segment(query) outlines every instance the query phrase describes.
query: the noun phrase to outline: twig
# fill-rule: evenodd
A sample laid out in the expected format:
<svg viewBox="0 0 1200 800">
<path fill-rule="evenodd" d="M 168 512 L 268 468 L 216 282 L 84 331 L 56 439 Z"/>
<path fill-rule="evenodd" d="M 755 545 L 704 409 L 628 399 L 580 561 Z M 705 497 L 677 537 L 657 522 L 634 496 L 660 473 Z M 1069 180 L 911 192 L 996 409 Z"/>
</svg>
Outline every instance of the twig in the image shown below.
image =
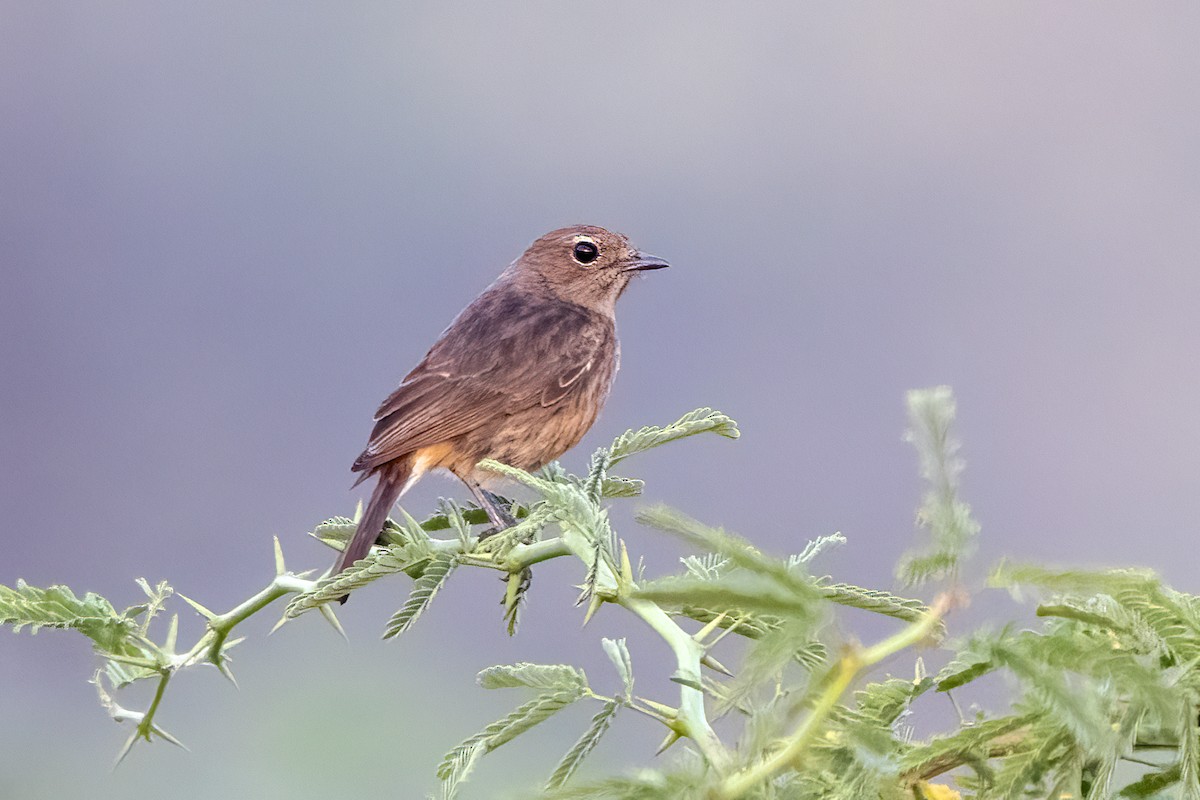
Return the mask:
<svg viewBox="0 0 1200 800">
<path fill-rule="evenodd" d="M 655 603 L 645 600 L 622 597 L 618 603 L 644 621 L 668 644 L 675 656 L 679 675 L 698 687 L 701 680 L 701 668 L 700 661 L 706 650 L 693 637 L 681 628 Z M 692 739 L 711 766 L 721 772 L 729 766 L 730 755 L 708 722 L 705 709 L 703 691 L 681 682 L 680 687 L 681 696 L 676 731 Z"/>
<path fill-rule="evenodd" d="M 747 769 L 732 774 L 718 785 L 709 796 L 714 800 L 735 800 L 796 763 L 820 729 L 822 724 L 853 682 L 862 672 L 886 658 L 926 639 L 939 625 L 951 602 L 949 595 L 942 595 L 922 618 L 890 637 L 865 650 L 849 649 L 839 660 L 812 709 L 783 747 L 769 758 Z"/>
</svg>

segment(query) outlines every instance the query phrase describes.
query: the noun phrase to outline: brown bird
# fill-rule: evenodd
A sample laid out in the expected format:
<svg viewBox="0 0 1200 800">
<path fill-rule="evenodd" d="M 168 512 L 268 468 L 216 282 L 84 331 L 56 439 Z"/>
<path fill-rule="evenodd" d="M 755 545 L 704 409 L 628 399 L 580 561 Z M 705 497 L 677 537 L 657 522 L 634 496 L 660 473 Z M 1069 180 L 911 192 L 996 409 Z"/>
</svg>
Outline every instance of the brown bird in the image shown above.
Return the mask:
<svg viewBox="0 0 1200 800">
<path fill-rule="evenodd" d="M 575 445 L 591 427 L 607 397 L 620 358 L 614 315 L 616 302 L 636 272 L 667 267 L 667 261 L 637 251 L 623 235 L 593 226 L 577 226 L 553 231 L 539 238 L 452 322 L 422 360 L 378 409 L 369 443 L 351 469 L 363 473 L 358 482 L 377 474 L 379 479 L 353 537 L 334 566 L 332 575 L 365 556 L 380 534 L 393 503 L 426 471 L 443 467 L 464 481 L 497 528 L 514 524 L 511 516 L 482 484 L 491 476 L 476 467 L 486 457 L 530 471 L 544 465 Z"/>
</svg>

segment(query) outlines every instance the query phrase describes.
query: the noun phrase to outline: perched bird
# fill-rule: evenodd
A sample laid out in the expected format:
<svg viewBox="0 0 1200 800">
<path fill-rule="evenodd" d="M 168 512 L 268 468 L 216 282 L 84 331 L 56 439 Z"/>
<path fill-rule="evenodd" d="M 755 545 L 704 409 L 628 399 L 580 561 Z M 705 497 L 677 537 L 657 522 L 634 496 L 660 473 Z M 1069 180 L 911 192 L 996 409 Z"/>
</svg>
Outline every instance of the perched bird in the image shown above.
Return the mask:
<svg viewBox="0 0 1200 800">
<path fill-rule="evenodd" d="M 667 267 L 667 261 L 637 251 L 623 235 L 593 226 L 574 226 L 542 235 L 457 317 L 418 364 L 379 408 L 367 447 L 352 466 L 362 481 L 376 474 L 379 479 L 352 538 L 334 566 L 332 575 L 365 556 L 381 533 L 392 505 L 421 475 L 435 468 L 445 468 L 464 481 L 496 527 L 512 525 L 513 518 L 483 485 L 489 475 L 476 467 L 486 457 L 530 471 L 542 466 L 574 446 L 591 427 L 607 397 L 620 359 L 615 324 L 615 303 L 636 272 Z"/>
</svg>

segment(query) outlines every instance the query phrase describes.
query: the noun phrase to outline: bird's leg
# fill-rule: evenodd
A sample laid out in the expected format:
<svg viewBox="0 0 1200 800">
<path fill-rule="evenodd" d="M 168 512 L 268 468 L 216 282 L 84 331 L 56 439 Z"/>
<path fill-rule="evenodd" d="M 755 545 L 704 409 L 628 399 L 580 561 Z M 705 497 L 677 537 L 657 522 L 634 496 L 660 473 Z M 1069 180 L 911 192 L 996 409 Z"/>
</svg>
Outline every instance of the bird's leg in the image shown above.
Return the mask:
<svg viewBox="0 0 1200 800">
<path fill-rule="evenodd" d="M 485 489 L 478 482 L 470 481 L 468 485 L 480 506 L 484 509 L 493 524 L 494 528 L 484 533 L 480 538 L 484 539 L 516 524 L 516 520 L 496 495 Z"/>
</svg>

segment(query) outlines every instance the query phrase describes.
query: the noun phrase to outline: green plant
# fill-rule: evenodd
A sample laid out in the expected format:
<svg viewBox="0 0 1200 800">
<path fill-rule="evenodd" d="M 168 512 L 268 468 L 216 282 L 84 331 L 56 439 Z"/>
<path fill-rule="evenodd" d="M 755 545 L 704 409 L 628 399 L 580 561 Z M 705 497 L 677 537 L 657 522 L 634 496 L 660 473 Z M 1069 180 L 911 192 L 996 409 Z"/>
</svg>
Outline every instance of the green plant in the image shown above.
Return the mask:
<svg viewBox="0 0 1200 800">
<path fill-rule="evenodd" d="M 595 692 L 582 670 L 566 665 L 520 664 L 489 667 L 478 675 L 482 688 L 531 690 L 532 698 L 454 748 L 437 768 L 444 798 L 452 798 L 483 756 L 576 702 L 596 704 L 591 724 L 555 766 L 540 796 L 551 798 L 794 799 L 1173 797 L 1200 799 L 1197 713 L 1200 682 L 1200 599 L 1167 588 L 1149 571 L 1060 571 L 1001 563 L 992 573 L 990 584 L 1042 597 L 1036 627 L 983 628 L 946 642 L 947 617 L 968 599 L 961 568 L 980 529 L 958 495 L 959 462 L 952 427 L 956 407 L 948 388 L 909 393 L 910 434 L 929 488 L 917 515 L 929 542 L 905 557 L 897 571 L 908 586 L 933 586 L 931 602 L 840 583 L 811 569 L 823 550 L 846 541 L 838 534 L 813 540 L 801 553 L 776 558 L 745 540 L 658 506 L 639 512 L 640 522 L 680 537 L 700 552 L 682 559 L 682 574 L 646 580 L 609 524 L 605 502 L 642 494 L 642 481 L 612 475 L 612 468 L 643 450 L 704 432 L 737 438 L 732 419 L 703 408 L 668 426 L 629 431 L 593 456 L 586 476 L 573 476 L 554 464 L 534 475 L 489 461 L 485 466 L 532 489 L 539 500 L 517 510 L 517 526 L 482 538 L 483 511 L 446 501 L 439 513 L 419 522 L 406 514 L 388 523 L 381 546 L 340 576 L 314 579 L 287 570 L 277 539 L 275 574 L 263 591 L 219 615 L 168 587 L 138 580 L 148 601 L 120 612 L 99 595 L 77 596 L 64 587 L 0 586 L 0 620 L 17 628 L 71 628 L 90 638 L 104 665 L 93 679 L 102 702 L 114 718 L 134 726 L 120 758 L 139 740 L 176 740 L 157 723 L 168 682 L 180 670 L 211 663 L 231 679 L 227 657 L 236 624 L 289 595 L 282 622 L 315 610 L 340 629 L 330 603 L 349 590 L 401 572 L 414 581 L 409 599 L 387 623 L 385 637 L 408 631 L 459 567 L 492 568 L 507 577 L 506 612 L 514 632 L 531 567 L 550 558 L 578 558 L 583 579 L 578 605 L 585 620 L 607 603 L 647 625 L 670 646 L 678 697 L 653 699 L 635 692 L 633 660 L 623 640 L 602 640 L 623 688 L 614 696 Z M 664 727 L 663 749 L 687 742 L 665 766 L 588 784 L 572 780 L 575 770 L 609 728 L 629 711 Z M 933 695 L 950 693 L 998 670 L 1010 676 L 1016 689 L 1004 713 L 975 715 L 936 735 L 917 739 L 909 725 Z M 845 606 L 891 618 L 895 631 L 871 646 L 834 638 L 834 621 Z M 179 647 L 177 615 L 153 638 L 150 626 L 175 595 L 208 619 L 205 633 L 190 647 Z M 158 689 L 145 712 L 120 707 L 113 694 L 137 681 L 156 681 Z M 354 520 L 338 517 L 319 525 L 313 534 L 336 549 L 353 533 Z M 880 663 L 901 653 L 911 653 L 907 678 L 879 674 Z M 715 733 L 712 721 L 727 714 L 741 722 L 736 743 Z M 746 643 L 733 672 L 714 653 L 735 650 L 734 640 Z M 925 674 L 923 656 L 946 661 L 935 675 Z"/>
</svg>

